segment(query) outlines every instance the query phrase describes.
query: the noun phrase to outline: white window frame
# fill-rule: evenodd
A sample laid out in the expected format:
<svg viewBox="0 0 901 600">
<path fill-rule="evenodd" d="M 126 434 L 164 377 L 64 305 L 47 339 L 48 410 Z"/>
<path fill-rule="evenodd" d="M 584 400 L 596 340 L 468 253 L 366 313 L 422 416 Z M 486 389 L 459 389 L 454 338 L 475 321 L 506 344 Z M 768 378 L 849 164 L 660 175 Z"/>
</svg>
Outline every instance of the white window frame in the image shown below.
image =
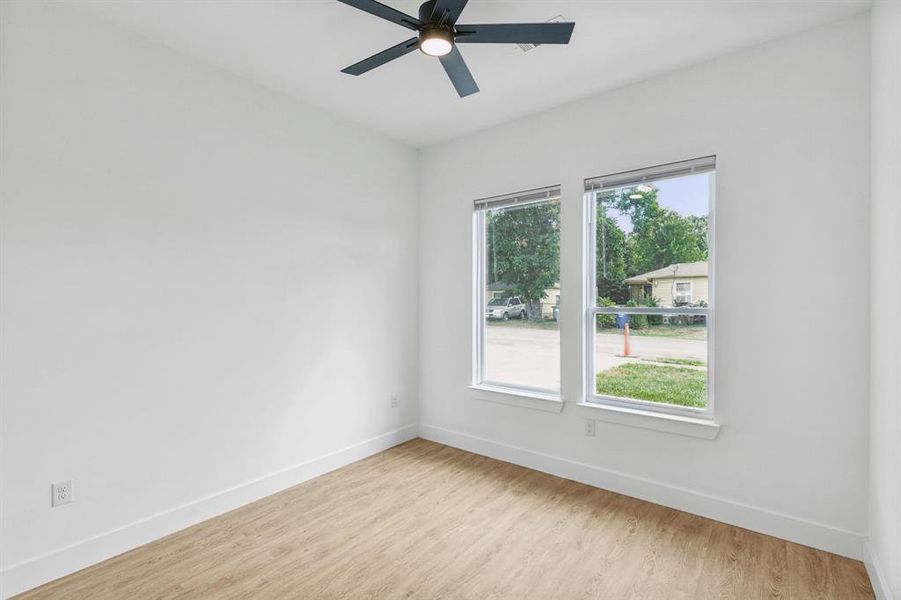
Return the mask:
<svg viewBox="0 0 901 600">
<path fill-rule="evenodd" d="M 714 391 L 715 354 L 714 350 L 715 330 L 715 155 L 589 179 L 585 181 L 584 208 L 587 215 L 585 236 L 586 246 L 584 254 L 586 281 L 583 305 L 585 346 L 583 354 L 584 394 L 583 405 L 606 407 L 652 415 L 685 417 L 713 422 L 715 412 Z M 676 315 L 705 315 L 707 323 L 707 404 L 704 408 L 673 405 L 636 399 L 596 394 L 595 350 L 596 322 L 598 314 L 616 314 L 624 312 L 622 307 L 597 307 L 596 262 L 597 203 L 595 199 L 598 190 L 622 187 L 634 181 L 657 181 L 701 172 L 709 173 L 708 242 L 708 307 L 630 307 L 627 312 L 631 314 Z M 597 180 L 607 180 L 609 185 L 587 189 Z"/>
<path fill-rule="evenodd" d="M 480 390 L 541 400 L 551 400 L 555 404 L 560 403 L 561 389 L 548 389 L 490 380 L 485 377 L 486 371 L 484 346 L 485 340 L 485 308 L 487 304 L 486 290 L 487 286 L 485 251 L 487 246 L 485 214 L 487 210 L 508 207 L 543 203 L 561 199 L 561 185 L 556 185 L 516 193 L 480 199 L 474 202 L 472 248 L 473 263 L 472 268 L 473 298 L 472 315 L 473 319 L 472 376 L 471 387 Z M 562 363 L 557 367 L 562 374 Z"/>
</svg>

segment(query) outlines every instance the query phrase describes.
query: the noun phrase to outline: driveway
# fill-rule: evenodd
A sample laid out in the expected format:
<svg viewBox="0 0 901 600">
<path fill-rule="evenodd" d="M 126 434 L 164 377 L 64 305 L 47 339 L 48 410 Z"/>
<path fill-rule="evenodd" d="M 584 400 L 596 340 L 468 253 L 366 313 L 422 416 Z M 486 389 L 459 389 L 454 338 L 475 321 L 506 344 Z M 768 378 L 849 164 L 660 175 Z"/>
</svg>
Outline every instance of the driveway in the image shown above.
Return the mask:
<svg viewBox="0 0 901 600">
<path fill-rule="evenodd" d="M 560 389 L 560 357 L 559 330 L 554 330 L 489 324 L 486 328 L 486 379 L 495 382 L 509 382 L 532 387 L 551 389 Z M 598 370 L 605 370 L 624 363 L 641 359 L 680 358 L 707 361 L 707 341 L 664 337 L 630 335 L 631 354 L 637 358 L 624 358 L 620 356 L 623 351 L 623 334 L 621 330 L 610 333 L 600 333 L 595 336 L 595 362 Z"/>
</svg>

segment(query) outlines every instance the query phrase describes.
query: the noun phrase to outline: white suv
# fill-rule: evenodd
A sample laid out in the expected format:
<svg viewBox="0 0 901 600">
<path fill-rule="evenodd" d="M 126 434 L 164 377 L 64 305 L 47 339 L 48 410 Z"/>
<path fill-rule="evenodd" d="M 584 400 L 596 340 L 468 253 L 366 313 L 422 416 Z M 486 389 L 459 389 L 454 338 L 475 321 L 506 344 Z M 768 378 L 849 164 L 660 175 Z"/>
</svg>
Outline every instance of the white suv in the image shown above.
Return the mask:
<svg viewBox="0 0 901 600">
<path fill-rule="evenodd" d="M 489 319 L 501 319 L 506 321 L 512 318 L 517 318 L 525 320 L 527 316 L 526 308 L 519 297 L 501 298 L 498 297 L 491 300 L 486 308 L 486 317 Z"/>
</svg>

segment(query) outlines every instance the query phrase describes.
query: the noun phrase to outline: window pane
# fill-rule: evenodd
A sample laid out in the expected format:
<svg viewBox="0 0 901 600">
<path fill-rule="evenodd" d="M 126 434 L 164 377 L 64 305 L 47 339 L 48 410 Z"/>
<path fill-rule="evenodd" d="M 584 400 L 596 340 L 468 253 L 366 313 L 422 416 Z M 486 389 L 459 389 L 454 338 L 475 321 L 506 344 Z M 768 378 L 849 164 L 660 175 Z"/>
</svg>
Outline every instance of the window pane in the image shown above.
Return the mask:
<svg viewBox="0 0 901 600">
<path fill-rule="evenodd" d="M 707 402 L 707 318 L 702 315 L 653 315 L 628 313 L 626 306 L 623 313 L 598 315 L 595 340 L 595 382 L 597 394 L 676 405 L 703 408 Z"/>
<path fill-rule="evenodd" d="M 708 301 L 708 226 L 710 174 L 704 173 L 626 187 L 594 192 L 597 205 L 596 248 L 596 271 L 599 306 L 611 303 L 632 303 L 639 306 L 679 306 L 686 302 L 705 307 Z"/>
<path fill-rule="evenodd" d="M 595 332 L 595 391 L 596 395 L 699 408 L 707 407 L 707 375 L 708 353 L 706 309 L 709 303 L 710 284 L 708 227 L 712 173 L 706 172 L 592 191 L 596 209 L 595 239 L 597 303 L 599 307 L 622 307 L 622 312 L 598 314 Z M 652 314 L 654 307 L 667 310 L 690 309 L 702 314 Z M 645 313 L 629 312 L 639 306 Z"/>
<path fill-rule="evenodd" d="M 555 199 L 519 207 L 509 207 L 485 211 L 484 241 L 483 245 L 485 298 L 490 300 L 484 310 L 484 337 L 482 382 L 557 391 L 560 387 L 560 348 L 555 306 L 559 291 L 559 200 Z"/>
</svg>

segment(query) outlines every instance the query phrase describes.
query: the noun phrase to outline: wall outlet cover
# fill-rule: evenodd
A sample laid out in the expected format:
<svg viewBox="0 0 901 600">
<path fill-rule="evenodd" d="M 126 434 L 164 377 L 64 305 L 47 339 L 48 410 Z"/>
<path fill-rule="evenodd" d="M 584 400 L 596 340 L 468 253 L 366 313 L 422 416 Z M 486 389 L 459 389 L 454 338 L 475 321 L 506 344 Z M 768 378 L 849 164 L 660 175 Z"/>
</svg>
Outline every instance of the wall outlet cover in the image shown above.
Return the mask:
<svg viewBox="0 0 901 600">
<path fill-rule="evenodd" d="M 596 424 L 594 420 L 590 419 L 584 419 L 584 433 L 586 436 L 595 437 L 595 426 Z"/>
<path fill-rule="evenodd" d="M 51 489 L 52 493 L 51 506 L 54 507 L 73 502 L 74 498 L 74 492 L 72 479 L 52 484 Z"/>
</svg>

